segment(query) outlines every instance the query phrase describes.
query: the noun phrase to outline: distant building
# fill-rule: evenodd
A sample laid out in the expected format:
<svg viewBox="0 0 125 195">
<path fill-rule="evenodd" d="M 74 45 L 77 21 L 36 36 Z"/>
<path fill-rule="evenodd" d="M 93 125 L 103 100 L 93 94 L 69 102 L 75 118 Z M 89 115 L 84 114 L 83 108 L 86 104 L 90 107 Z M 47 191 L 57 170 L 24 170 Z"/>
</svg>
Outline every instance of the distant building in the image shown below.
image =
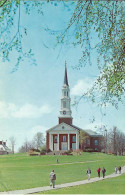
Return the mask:
<svg viewBox="0 0 125 195">
<path fill-rule="evenodd" d="M 72 110 L 71 112 L 70 101 L 71 101 L 70 94 L 70 90 L 68 82 L 67 72 L 67 68 L 65 63 L 65 67 L 64 82 L 62 88 L 61 106 L 59 118 L 58 119 L 59 123 L 55 126 L 51 128 L 46 131 L 46 146 L 47 150 L 49 149 L 52 151 L 66 151 L 71 149 L 74 150 L 82 149 L 86 149 L 88 148 L 93 150 L 94 151 L 101 151 L 101 146 L 102 136 L 91 130 L 85 130 L 74 125 L 73 126 Z M 83 144 L 80 143 L 80 137 L 81 133 L 79 132 L 83 132 L 84 136 L 85 139 Z"/>
<path fill-rule="evenodd" d="M 6 145 L 6 142 L 0 141 L 0 155 L 8 154 L 12 152 L 11 151 Z"/>
</svg>

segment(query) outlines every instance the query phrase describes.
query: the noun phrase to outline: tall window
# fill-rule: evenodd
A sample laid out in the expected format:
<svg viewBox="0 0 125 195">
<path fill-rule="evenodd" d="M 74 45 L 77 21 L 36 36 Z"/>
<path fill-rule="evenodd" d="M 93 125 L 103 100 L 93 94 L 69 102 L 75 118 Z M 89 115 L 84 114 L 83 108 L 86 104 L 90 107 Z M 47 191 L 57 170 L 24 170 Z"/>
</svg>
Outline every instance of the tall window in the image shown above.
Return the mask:
<svg viewBox="0 0 125 195">
<path fill-rule="evenodd" d="M 66 103 L 67 102 L 63 101 L 63 108 L 66 108 Z"/>
<path fill-rule="evenodd" d="M 57 136 L 54 136 L 54 142 L 57 143 Z"/>
<path fill-rule="evenodd" d="M 72 142 L 76 142 L 76 136 L 73 136 L 72 138 Z"/>
<path fill-rule="evenodd" d="M 66 96 L 66 91 L 64 91 L 64 96 Z"/>
<path fill-rule="evenodd" d="M 63 142 L 66 142 L 66 136 L 63 136 Z"/>
<path fill-rule="evenodd" d="M 94 143 L 97 147 L 98 143 L 98 140 L 94 140 Z"/>
</svg>

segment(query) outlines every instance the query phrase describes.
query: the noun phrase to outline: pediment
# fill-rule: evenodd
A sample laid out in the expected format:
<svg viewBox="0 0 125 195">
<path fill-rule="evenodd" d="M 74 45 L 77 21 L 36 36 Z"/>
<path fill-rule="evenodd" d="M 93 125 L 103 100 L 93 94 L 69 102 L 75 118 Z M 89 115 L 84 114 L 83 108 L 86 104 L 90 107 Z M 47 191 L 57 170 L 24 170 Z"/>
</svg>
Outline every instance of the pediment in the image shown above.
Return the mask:
<svg viewBox="0 0 125 195">
<path fill-rule="evenodd" d="M 64 131 L 62 132 L 69 131 L 74 131 L 74 132 L 79 130 L 75 128 L 70 125 L 67 124 L 63 122 L 63 123 L 57 125 L 47 130 L 47 132 L 50 132 L 55 131 L 53 132 L 60 131 L 58 132 Z"/>
</svg>

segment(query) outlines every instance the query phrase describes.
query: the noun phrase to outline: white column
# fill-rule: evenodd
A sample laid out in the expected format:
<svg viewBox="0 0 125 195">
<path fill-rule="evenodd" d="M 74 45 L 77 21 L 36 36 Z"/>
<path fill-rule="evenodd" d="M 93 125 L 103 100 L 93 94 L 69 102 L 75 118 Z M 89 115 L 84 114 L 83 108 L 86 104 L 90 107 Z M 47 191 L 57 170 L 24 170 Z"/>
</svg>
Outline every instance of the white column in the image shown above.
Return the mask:
<svg viewBox="0 0 125 195">
<path fill-rule="evenodd" d="M 49 150 L 50 148 L 50 143 L 51 141 L 50 136 L 50 132 L 49 135 Z"/>
<path fill-rule="evenodd" d="M 53 152 L 53 134 L 50 134 L 50 148 Z"/>
<path fill-rule="evenodd" d="M 68 150 L 70 150 L 70 134 L 68 134 Z"/>
<path fill-rule="evenodd" d="M 57 149 L 59 152 L 59 134 L 57 134 Z"/>
<path fill-rule="evenodd" d="M 79 149 L 79 133 L 76 133 L 76 150 Z"/>
</svg>

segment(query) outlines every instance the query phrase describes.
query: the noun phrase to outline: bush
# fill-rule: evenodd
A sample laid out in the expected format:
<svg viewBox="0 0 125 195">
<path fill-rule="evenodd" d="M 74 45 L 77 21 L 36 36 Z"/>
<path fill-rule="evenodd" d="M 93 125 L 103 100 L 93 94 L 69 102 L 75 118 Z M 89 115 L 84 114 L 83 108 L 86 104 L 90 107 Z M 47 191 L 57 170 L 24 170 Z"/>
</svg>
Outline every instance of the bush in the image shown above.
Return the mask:
<svg viewBox="0 0 125 195">
<path fill-rule="evenodd" d="M 72 155 L 72 150 L 68 150 L 68 151 L 63 152 L 62 155 Z"/>
<path fill-rule="evenodd" d="M 46 152 L 41 152 L 40 155 L 46 155 Z"/>
<path fill-rule="evenodd" d="M 38 149 L 33 148 L 29 150 L 35 152 L 40 152 L 40 150 Z"/>
<path fill-rule="evenodd" d="M 47 153 L 52 152 L 49 148 L 48 150 L 46 150 Z"/>
<path fill-rule="evenodd" d="M 91 148 L 88 148 L 84 149 L 84 152 L 95 152 L 95 150 Z"/>
<path fill-rule="evenodd" d="M 46 146 L 43 146 L 41 149 L 41 153 L 46 153 L 47 151 L 46 150 Z"/>
</svg>

